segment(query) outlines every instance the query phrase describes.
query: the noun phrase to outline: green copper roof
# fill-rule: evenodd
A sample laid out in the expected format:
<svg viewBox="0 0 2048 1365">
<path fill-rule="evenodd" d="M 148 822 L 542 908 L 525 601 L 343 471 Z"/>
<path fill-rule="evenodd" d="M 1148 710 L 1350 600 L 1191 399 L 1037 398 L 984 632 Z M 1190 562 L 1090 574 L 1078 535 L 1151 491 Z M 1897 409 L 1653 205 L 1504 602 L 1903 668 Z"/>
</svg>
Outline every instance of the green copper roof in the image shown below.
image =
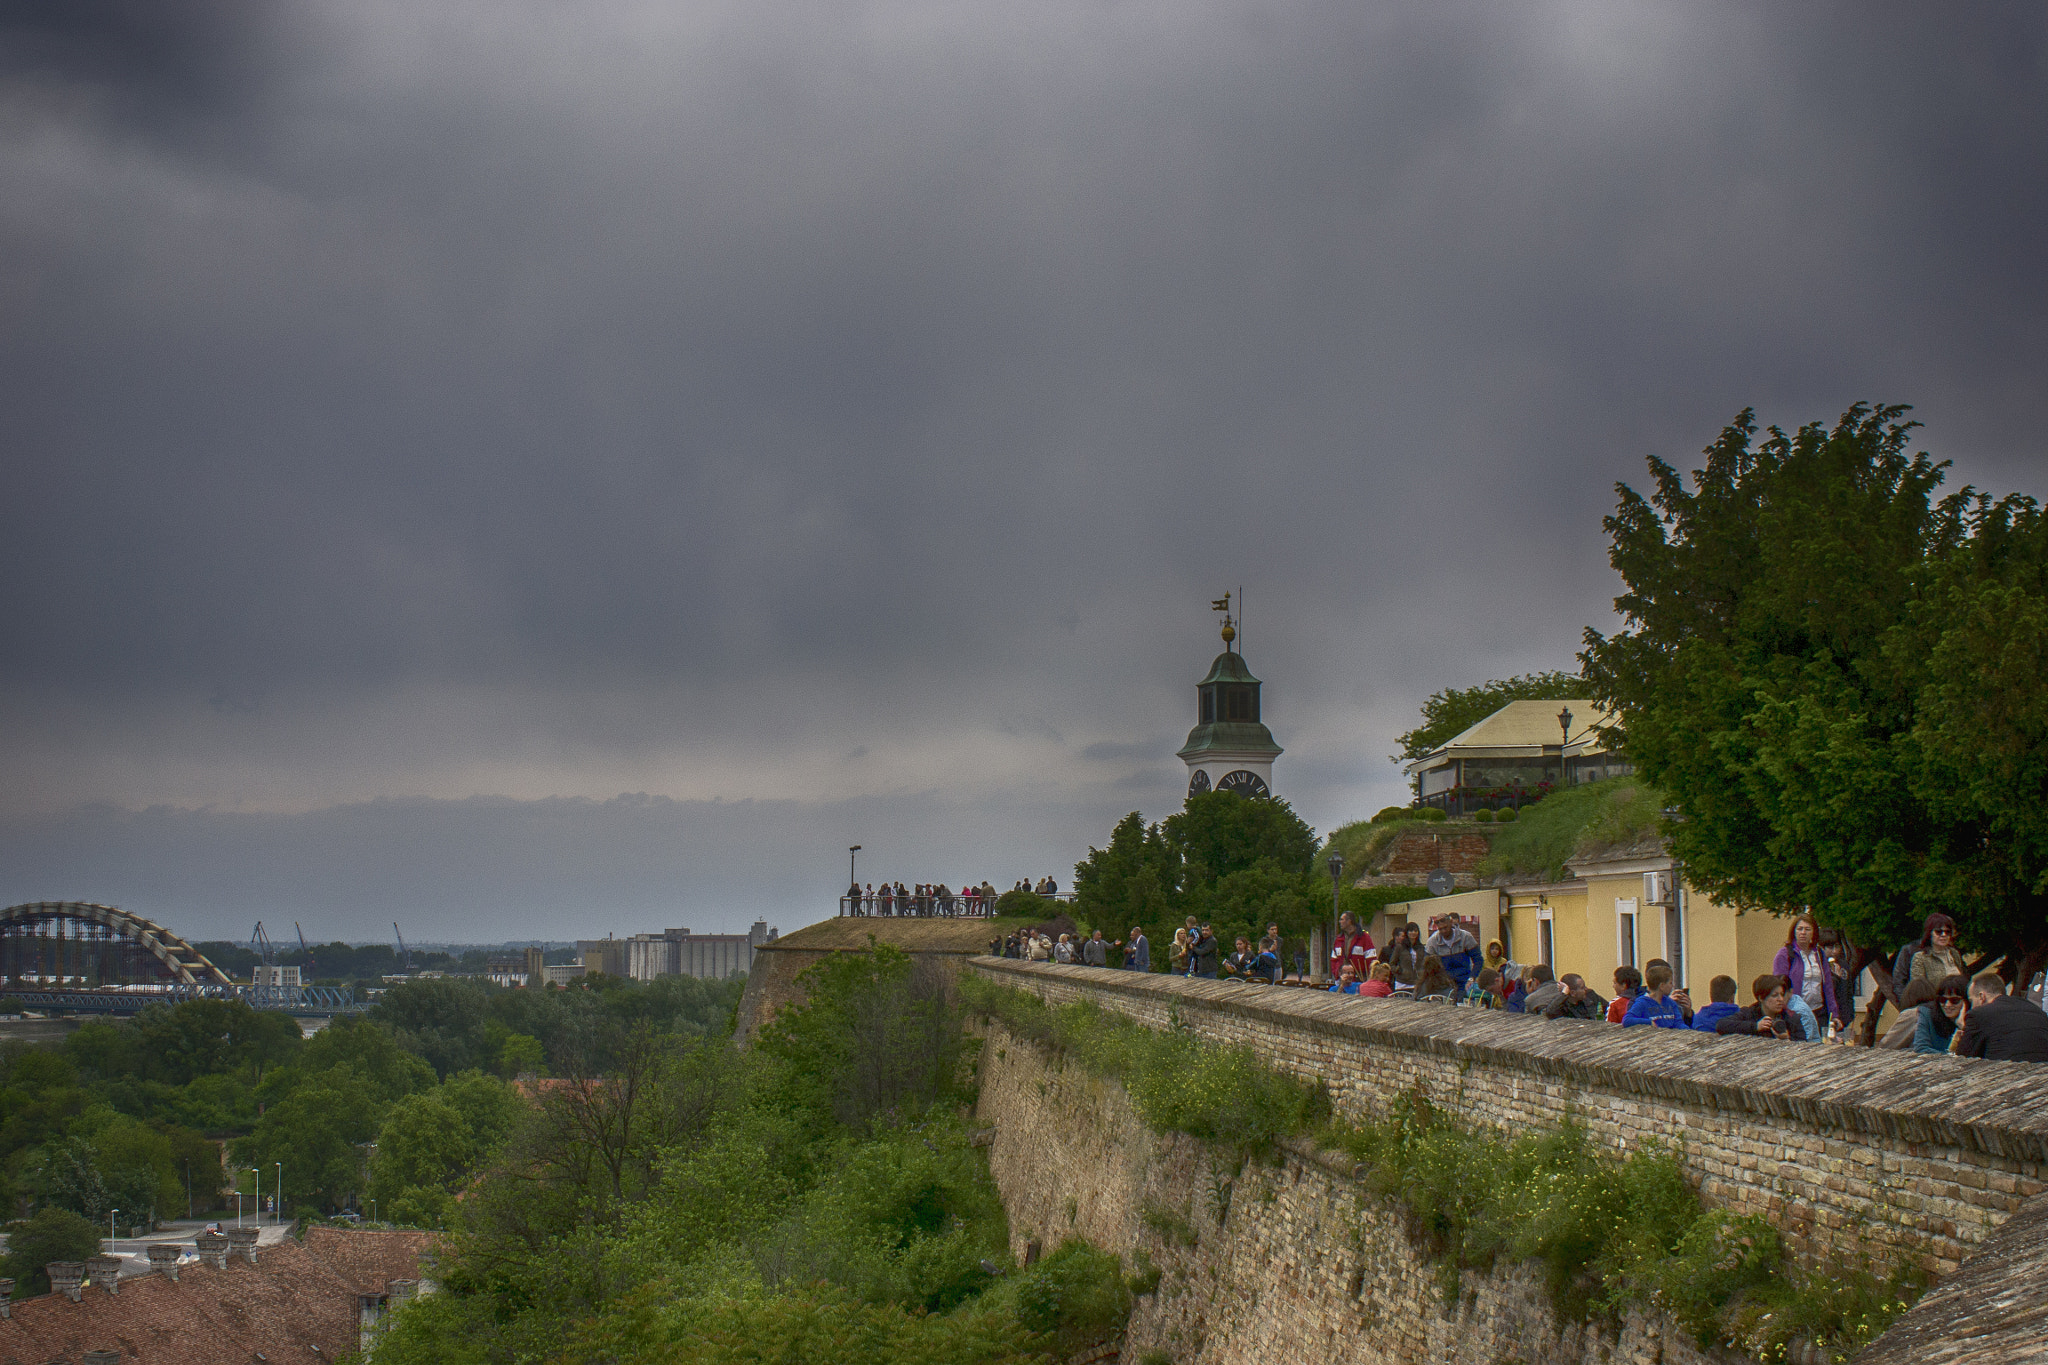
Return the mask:
<svg viewBox="0 0 2048 1365">
<path fill-rule="evenodd" d="M 1249 672 L 1241 655 L 1227 650 L 1216 657 L 1207 676 L 1197 686 L 1220 682 L 1231 682 L 1260 683 L 1258 679 Z"/>
<path fill-rule="evenodd" d="M 1184 758 L 1215 751 L 1276 756 L 1283 752 L 1263 723 L 1236 721 L 1198 725 L 1190 732 L 1187 742 L 1176 756 Z"/>
</svg>

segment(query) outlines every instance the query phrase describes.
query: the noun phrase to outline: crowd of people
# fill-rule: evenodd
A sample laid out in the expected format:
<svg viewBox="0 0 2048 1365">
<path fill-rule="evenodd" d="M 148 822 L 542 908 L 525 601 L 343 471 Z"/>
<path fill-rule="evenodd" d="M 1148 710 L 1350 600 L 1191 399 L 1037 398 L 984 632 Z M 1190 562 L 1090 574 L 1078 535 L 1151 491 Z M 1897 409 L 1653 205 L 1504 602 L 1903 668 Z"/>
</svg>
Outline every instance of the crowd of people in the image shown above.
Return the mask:
<svg viewBox="0 0 2048 1365">
<path fill-rule="evenodd" d="M 1599 994 L 1578 972 L 1555 975 L 1549 965 L 1515 963 L 1498 939 L 1484 946 L 1452 914 L 1439 915 L 1427 936 L 1410 922 L 1382 949 L 1348 912 L 1341 917 L 1328 959 L 1330 993 L 1431 1002 L 1537 1016 L 1802 1042 L 1850 1042 L 1855 1005 L 1845 956 L 1823 945 L 1821 925 L 1810 913 L 1794 917 L 1771 969 L 1748 982 L 1746 1004 L 1738 1001 L 1743 988 L 1732 976 L 1716 975 L 1708 985 L 1708 1002 L 1697 1007 L 1665 959 L 1615 970 L 1612 997 Z M 1989 970 L 1970 978 L 1950 916 L 1929 915 L 1920 938 L 1903 946 L 1891 965 L 1902 1008 L 1876 1047 L 2001 1060 L 2048 1062 L 2048 1014 Z M 1228 953 L 1210 925 L 1190 916 L 1164 948 L 1163 970 L 1190 977 L 1277 985 L 1285 979 L 1282 935 L 1274 923 L 1256 943 L 1239 936 Z M 1136 925 L 1125 938 L 1018 930 L 990 945 L 1002 957 L 1107 969 L 1153 971 L 1152 945 Z M 1305 980 L 1306 955 L 1296 952 L 1294 976 Z"/>
<path fill-rule="evenodd" d="M 841 900 L 841 915 L 860 917 L 985 917 L 991 915 L 1001 894 L 986 879 L 978 885 L 963 885 L 957 893 L 946 883 L 906 885 L 900 882 L 865 885 L 855 881 Z M 1034 883 L 1020 878 L 1012 890 L 1053 897 L 1058 895 L 1058 883 L 1049 875 Z"/>
</svg>

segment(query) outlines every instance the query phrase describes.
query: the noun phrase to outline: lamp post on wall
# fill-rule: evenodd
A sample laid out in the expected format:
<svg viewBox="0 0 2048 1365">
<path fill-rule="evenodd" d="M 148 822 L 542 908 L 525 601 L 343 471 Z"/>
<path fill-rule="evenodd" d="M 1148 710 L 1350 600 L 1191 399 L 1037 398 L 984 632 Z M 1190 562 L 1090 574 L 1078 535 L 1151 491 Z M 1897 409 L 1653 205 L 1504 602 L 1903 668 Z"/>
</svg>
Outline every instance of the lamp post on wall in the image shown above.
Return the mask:
<svg viewBox="0 0 2048 1365">
<path fill-rule="evenodd" d="M 1333 852 L 1327 863 L 1332 880 L 1333 892 L 1333 936 L 1331 942 L 1331 952 L 1336 950 L 1337 936 L 1341 931 L 1341 879 L 1345 864 L 1341 854 Z"/>
<path fill-rule="evenodd" d="M 1566 706 L 1560 711 L 1558 718 L 1561 727 L 1562 737 L 1560 749 L 1560 767 L 1558 785 L 1560 789 L 1567 785 L 1567 763 L 1566 748 L 1568 744 L 1571 724 L 1573 716 Z"/>
</svg>

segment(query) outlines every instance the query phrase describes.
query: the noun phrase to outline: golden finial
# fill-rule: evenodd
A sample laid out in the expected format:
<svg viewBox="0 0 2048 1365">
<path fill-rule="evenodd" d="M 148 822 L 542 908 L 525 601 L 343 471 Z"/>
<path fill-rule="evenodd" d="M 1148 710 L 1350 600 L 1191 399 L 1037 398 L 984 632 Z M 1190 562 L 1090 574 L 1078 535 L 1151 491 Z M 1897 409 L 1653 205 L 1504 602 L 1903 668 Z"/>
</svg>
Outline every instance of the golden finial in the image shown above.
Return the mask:
<svg viewBox="0 0 2048 1365">
<path fill-rule="evenodd" d="M 1212 610 L 1223 613 L 1224 618 L 1220 636 L 1228 648 L 1236 637 L 1236 632 L 1230 613 L 1231 593 L 1226 592 L 1224 598 L 1212 601 Z"/>
</svg>

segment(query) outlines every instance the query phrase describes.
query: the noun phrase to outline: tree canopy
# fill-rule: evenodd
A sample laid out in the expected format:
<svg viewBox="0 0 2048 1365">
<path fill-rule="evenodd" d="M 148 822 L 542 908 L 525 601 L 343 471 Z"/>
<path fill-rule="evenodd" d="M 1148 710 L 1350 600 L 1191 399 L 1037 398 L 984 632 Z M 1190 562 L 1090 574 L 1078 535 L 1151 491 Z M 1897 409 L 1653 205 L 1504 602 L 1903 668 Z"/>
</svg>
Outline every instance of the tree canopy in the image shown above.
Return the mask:
<svg viewBox="0 0 2048 1365">
<path fill-rule="evenodd" d="M 1610 638 L 1589 630 L 1581 659 L 1601 698 L 1619 709 L 1628 756 L 1683 814 L 1666 832 L 1696 886 L 1737 906 L 1782 911 L 1805 905 L 1861 943 L 1889 946 L 1918 933 L 1925 913 L 1949 911 L 1978 950 L 2039 958 L 2048 941 L 2048 687 L 2048 526 L 2029 497 L 1992 498 L 1968 487 L 1937 500 L 1945 465 L 1909 448 L 1905 407 L 1855 405 L 1834 424 L 1770 431 L 1760 443 L 1751 411 L 1725 428 L 1689 481 L 1653 457 L 1648 497 L 1624 485 L 1606 527 L 1626 591 L 1615 602 L 1628 627 Z"/>
<path fill-rule="evenodd" d="M 1301 934 L 1328 902 L 1328 885 L 1313 865 L 1319 845 L 1314 831 L 1281 799 L 1215 791 L 1190 796 L 1180 812 L 1149 826 L 1138 811 L 1129 813 L 1113 828 L 1107 848 L 1095 849 L 1075 869 L 1078 914 L 1115 940 L 1136 923 L 1153 939 L 1153 964 L 1163 969 L 1166 961 L 1164 940 L 1186 914 L 1214 923 L 1225 943 L 1240 932 L 1256 938 L 1267 923 L 1279 923 L 1287 934 Z"/>
</svg>

